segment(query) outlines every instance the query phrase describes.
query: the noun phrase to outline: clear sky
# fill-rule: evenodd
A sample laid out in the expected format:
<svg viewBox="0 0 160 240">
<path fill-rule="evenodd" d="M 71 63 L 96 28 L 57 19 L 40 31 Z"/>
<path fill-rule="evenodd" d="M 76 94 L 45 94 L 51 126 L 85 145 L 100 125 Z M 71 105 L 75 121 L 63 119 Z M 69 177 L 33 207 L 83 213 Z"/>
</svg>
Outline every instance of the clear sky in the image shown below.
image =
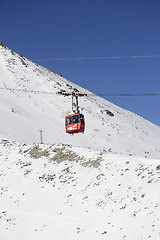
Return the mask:
<svg viewBox="0 0 160 240">
<path fill-rule="evenodd" d="M 15 51 L 55 72 L 60 72 L 63 76 L 77 84 L 97 94 L 128 93 L 160 93 L 160 58 L 139 58 L 88 60 L 39 61 L 38 59 L 42 59 L 102 57 L 160 55 L 160 0 L 154 0 L 83 0 L 79 1 L 73 0 L 39 0 L 35 1 L 11 0 L 1 0 L 0 5 L 0 41 Z M 158 97 L 104 97 L 119 106 L 132 111 L 148 119 L 156 124 L 160 125 L 160 96 Z"/>
</svg>

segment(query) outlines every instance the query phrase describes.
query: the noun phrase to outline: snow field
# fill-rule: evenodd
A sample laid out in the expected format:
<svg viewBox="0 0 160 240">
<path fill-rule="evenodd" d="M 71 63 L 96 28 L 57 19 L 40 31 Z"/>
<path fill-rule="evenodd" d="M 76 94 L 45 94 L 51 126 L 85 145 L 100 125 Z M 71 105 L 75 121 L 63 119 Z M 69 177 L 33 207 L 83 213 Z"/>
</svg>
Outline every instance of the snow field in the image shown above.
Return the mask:
<svg viewBox="0 0 160 240">
<path fill-rule="evenodd" d="M 2 141 L 0 145 L 0 160 L 3 167 L 0 172 L 1 190 L 0 204 L 1 208 L 0 215 L 1 219 L 0 223 L 1 235 L 5 239 L 9 240 L 30 239 L 54 239 L 58 240 L 87 239 L 149 239 L 159 239 L 160 235 L 159 228 L 160 192 L 159 194 L 160 160 L 148 160 L 136 157 L 123 155 L 121 156 L 111 153 L 104 153 L 86 148 L 79 147 L 79 155 L 78 148 L 63 144 L 49 145 L 44 145 L 20 144 Z"/>
</svg>

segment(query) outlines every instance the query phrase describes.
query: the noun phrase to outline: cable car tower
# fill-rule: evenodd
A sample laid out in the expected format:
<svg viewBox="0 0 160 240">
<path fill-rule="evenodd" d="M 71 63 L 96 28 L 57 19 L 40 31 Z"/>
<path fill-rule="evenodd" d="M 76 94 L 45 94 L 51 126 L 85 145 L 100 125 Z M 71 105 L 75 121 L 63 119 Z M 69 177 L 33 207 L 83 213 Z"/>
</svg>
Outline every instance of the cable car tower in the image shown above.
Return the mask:
<svg viewBox="0 0 160 240">
<path fill-rule="evenodd" d="M 84 115 L 81 113 L 80 112 L 78 102 L 78 97 L 87 96 L 87 94 L 85 93 L 81 93 L 77 91 L 68 92 L 62 91 L 57 93 L 64 95 L 65 96 L 70 96 L 72 97 L 71 102 L 71 113 L 66 115 L 65 118 L 65 125 L 66 133 L 71 134 L 80 133 L 84 133 L 85 128 L 85 124 Z"/>
</svg>

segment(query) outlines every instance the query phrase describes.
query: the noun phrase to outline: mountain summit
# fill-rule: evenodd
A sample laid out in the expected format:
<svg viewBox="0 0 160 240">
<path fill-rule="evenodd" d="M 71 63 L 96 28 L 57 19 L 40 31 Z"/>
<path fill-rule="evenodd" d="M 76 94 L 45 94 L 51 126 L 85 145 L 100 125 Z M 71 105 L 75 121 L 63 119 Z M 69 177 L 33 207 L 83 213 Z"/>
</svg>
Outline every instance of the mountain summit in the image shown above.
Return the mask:
<svg viewBox="0 0 160 240">
<path fill-rule="evenodd" d="M 54 73 L 47 69 L 33 62 L 10 49 L 0 42 L 0 99 L 1 103 L 0 108 L 1 115 L 0 122 L 0 138 L 20 142 L 31 143 L 40 141 L 40 134 L 39 130 L 43 130 L 43 143 L 57 144 L 62 143 L 77 146 L 88 147 L 94 149 L 107 151 L 119 154 L 134 155 L 149 158 L 160 158 L 160 152 L 159 144 L 160 138 L 160 128 L 152 123 L 132 112 L 125 110 L 82 88 L 69 80 L 64 78 L 59 74 Z M 71 136 L 65 133 L 64 118 L 65 114 L 71 107 L 71 100 L 69 96 L 63 96 L 56 93 L 60 91 L 72 91 L 75 90 L 86 93 L 89 95 L 79 98 L 79 104 L 82 112 L 85 116 L 86 122 L 86 129 L 84 134 L 79 134 Z"/>
</svg>

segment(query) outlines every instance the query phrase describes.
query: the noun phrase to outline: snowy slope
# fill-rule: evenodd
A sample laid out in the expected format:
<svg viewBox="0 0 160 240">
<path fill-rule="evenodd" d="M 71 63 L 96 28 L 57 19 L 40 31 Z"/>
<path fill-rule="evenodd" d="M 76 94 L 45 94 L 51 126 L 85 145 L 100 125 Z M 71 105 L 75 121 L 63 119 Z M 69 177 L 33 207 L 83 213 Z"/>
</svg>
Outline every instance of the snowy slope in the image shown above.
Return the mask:
<svg viewBox="0 0 160 240">
<path fill-rule="evenodd" d="M 3 140 L 0 144 L 0 160 L 2 168 L 0 170 L 0 231 L 1 239 L 6 240 L 82 240 L 104 240 L 108 239 L 117 240 L 144 240 L 149 239 L 156 240 L 160 239 L 160 233 L 159 229 L 160 221 L 159 215 L 160 211 L 160 160 L 151 160 L 130 156 L 120 156 L 115 154 L 96 151 L 85 148 L 59 144 L 52 145 L 24 144 L 11 143 Z"/>
<path fill-rule="evenodd" d="M 160 239 L 160 233 L 159 229 L 160 221 L 159 215 L 160 209 L 160 149 L 159 145 L 160 139 L 160 128 L 152 123 L 133 113 L 125 110 L 91 93 L 59 75 L 52 72 L 38 65 L 9 49 L 0 43 L 0 110 L 1 114 L 0 123 L 0 238 L 4 240 L 101 240 L 116 240 L 133 240 Z M 81 92 L 85 92 L 89 95 L 78 100 L 86 119 L 86 133 L 72 136 L 66 134 L 64 128 L 64 118 L 66 111 L 70 110 L 70 98 L 56 94 L 60 90 L 70 91 L 75 88 Z M 44 130 L 43 135 L 44 144 L 37 144 L 40 140 L 39 133 L 40 129 Z M 41 93 L 45 91 L 54 94 Z M 110 116 L 110 112 L 115 116 Z M 28 91 L 19 91 L 19 89 Z M 17 90 L 9 90 L 8 88 Z"/>
<path fill-rule="evenodd" d="M 39 129 L 43 129 L 43 139 L 45 143 L 60 143 L 71 144 L 75 146 L 80 146 L 89 147 L 93 149 L 110 151 L 114 153 L 140 156 L 152 158 L 160 158 L 160 149 L 159 145 L 160 139 L 160 127 L 157 126 L 137 115 L 129 111 L 127 111 L 95 95 L 90 95 L 80 98 L 79 101 L 82 111 L 86 119 L 86 130 L 84 135 L 80 134 L 72 136 L 65 133 L 64 124 L 64 118 L 65 114 L 70 108 L 71 98 L 55 94 L 61 90 L 71 91 L 75 88 L 81 92 L 91 93 L 68 80 L 52 72 L 45 68 L 38 65 L 9 49 L 2 44 L 0 46 L 0 99 L 1 103 L 0 108 L 1 115 L 0 122 L 0 139 L 8 139 L 12 141 L 31 143 L 40 141 L 40 136 Z M 52 92 L 54 94 L 37 93 L 14 91 L 7 90 L 7 88 Z M 109 111 L 115 115 L 113 117 L 108 114 Z M 1 89 L 6 87 L 6 90 Z"/>
</svg>

